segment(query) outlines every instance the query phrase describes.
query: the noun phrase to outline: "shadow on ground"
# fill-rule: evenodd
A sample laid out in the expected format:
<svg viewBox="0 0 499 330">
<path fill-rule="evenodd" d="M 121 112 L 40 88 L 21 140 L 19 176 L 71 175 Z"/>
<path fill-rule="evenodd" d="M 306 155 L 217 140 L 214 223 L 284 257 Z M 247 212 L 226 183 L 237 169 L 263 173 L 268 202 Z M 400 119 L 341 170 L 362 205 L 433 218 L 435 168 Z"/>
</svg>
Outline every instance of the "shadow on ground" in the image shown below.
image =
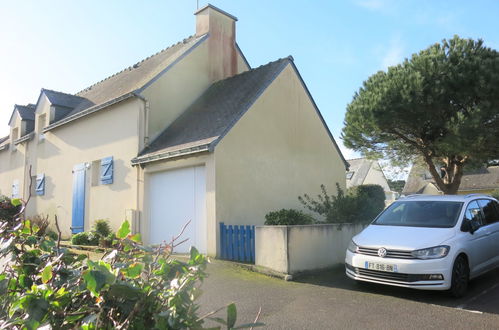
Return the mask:
<svg viewBox="0 0 499 330">
<path fill-rule="evenodd" d="M 396 287 L 378 284 L 363 282 L 357 282 L 347 277 L 344 272 L 344 266 L 309 274 L 301 275 L 294 281 L 315 285 L 337 288 L 354 291 L 361 291 L 379 295 L 391 296 L 403 299 L 431 304 L 476 311 L 499 314 L 499 268 L 493 271 L 474 279 L 470 282 L 467 294 L 463 297 L 458 299 L 451 297 L 446 291 L 427 291 Z"/>
</svg>

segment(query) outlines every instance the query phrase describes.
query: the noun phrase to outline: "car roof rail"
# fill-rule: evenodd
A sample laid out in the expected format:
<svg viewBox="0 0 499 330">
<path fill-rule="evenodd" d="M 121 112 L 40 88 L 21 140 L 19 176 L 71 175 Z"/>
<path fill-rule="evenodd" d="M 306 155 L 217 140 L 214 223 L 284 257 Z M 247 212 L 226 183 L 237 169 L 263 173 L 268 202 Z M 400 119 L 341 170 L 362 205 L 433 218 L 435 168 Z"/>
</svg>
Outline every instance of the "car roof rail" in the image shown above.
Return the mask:
<svg viewBox="0 0 499 330">
<path fill-rule="evenodd" d="M 404 197 L 405 198 L 411 198 L 426 195 L 424 194 L 411 194 Z"/>
<path fill-rule="evenodd" d="M 465 195 L 465 198 L 480 197 L 478 196 L 488 197 L 492 197 L 486 194 L 480 193 L 472 193 L 470 194 Z"/>
</svg>

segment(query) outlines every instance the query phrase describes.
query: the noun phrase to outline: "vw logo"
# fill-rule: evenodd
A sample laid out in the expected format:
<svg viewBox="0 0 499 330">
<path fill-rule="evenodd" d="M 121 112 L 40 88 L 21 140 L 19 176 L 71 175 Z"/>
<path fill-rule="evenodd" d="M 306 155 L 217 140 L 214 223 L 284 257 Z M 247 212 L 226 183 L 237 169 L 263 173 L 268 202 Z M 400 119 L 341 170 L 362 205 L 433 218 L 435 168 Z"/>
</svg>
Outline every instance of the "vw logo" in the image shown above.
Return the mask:
<svg viewBox="0 0 499 330">
<path fill-rule="evenodd" d="M 384 258 L 387 254 L 387 250 L 384 248 L 380 248 L 377 253 L 378 253 L 378 256 L 382 258 Z"/>
</svg>

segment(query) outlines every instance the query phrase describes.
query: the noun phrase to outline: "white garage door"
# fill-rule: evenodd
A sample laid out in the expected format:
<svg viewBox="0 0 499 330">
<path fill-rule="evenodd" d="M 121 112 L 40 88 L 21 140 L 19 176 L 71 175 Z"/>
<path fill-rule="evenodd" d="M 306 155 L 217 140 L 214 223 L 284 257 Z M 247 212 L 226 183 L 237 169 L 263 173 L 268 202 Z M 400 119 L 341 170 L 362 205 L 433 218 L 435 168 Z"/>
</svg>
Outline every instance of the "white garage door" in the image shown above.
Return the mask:
<svg viewBox="0 0 499 330">
<path fill-rule="evenodd" d="M 151 174 L 149 182 L 150 224 L 150 230 L 151 244 L 169 243 L 173 237 L 179 234 L 182 228 L 189 220 L 191 221 L 179 241 L 188 239 L 188 241 L 175 248 L 173 252 L 182 253 L 187 253 L 192 245 L 196 247 L 201 253 L 206 253 L 206 196 L 205 166 L 196 166 Z"/>
</svg>

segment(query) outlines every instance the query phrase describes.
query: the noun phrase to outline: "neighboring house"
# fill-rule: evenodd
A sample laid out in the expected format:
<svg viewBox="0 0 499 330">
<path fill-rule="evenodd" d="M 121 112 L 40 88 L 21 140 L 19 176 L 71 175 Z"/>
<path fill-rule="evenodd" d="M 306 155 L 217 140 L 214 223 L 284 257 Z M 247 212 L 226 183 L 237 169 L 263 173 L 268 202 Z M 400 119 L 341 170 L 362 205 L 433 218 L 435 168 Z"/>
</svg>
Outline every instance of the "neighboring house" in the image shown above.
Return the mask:
<svg viewBox="0 0 499 330">
<path fill-rule="evenodd" d="M 499 188 L 499 166 L 491 166 L 469 171 L 466 171 L 461 180 L 461 183 L 457 194 L 469 194 L 474 193 L 489 194 L 494 190 Z M 403 195 L 418 194 L 428 194 L 437 195 L 442 193 L 438 188 L 427 168 L 423 165 L 416 164 L 412 167 L 402 193 Z"/>
<path fill-rule="evenodd" d="M 65 235 L 90 229 L 96 219 L 109 219 L 115 230 L 124 219 L 130 219 L 134 232 L 140 232 L 145 242 L 153 244 L 169 241 L 178 234 L 185 223 L 191 220 L 184 235 L 203 252 L 214 255 L 218 252 L 218 223 L 253 225 L 263 224 L 265 213 L 282 208 L 297 208 L 301 206 L 297 198 L 304 193 L 319 193 L 321 183 L 326 183 L 331 190 L 337 181 L 345 189 L 345 171 L 347 165 L 291 57 L 286 57 L 256 68 L 250 68 L 236 42 L 235 17 L 209 5 L 196 12 L 196 34 L 129 67 L 89 87 L 74 95 L 42 89 L 35 105 L 15 106 L 10 123 L 11 129 L 9 137 L 0 140 L 0 193 L 14 197 L 27 197 L 31 178 L 32 197 L 27 210 L 27 215 L 42 214 L 57 215 Z M 187 251 L 189 244 L 179 247 L 176 251 Z"/>
<path fill-rule="evenodd" d="M 381 186 L 385 192 L 386 203 L 388 204 L 392 202 L 396 199 L 398 194 L 390 189 L 388 182 L 378 161 L 364 158 L 346 160 L 350 165 L 348 172 L 346 174 L 346 186 L 349 188 L 365 184 L 376 184 Z"/>
</svg>

